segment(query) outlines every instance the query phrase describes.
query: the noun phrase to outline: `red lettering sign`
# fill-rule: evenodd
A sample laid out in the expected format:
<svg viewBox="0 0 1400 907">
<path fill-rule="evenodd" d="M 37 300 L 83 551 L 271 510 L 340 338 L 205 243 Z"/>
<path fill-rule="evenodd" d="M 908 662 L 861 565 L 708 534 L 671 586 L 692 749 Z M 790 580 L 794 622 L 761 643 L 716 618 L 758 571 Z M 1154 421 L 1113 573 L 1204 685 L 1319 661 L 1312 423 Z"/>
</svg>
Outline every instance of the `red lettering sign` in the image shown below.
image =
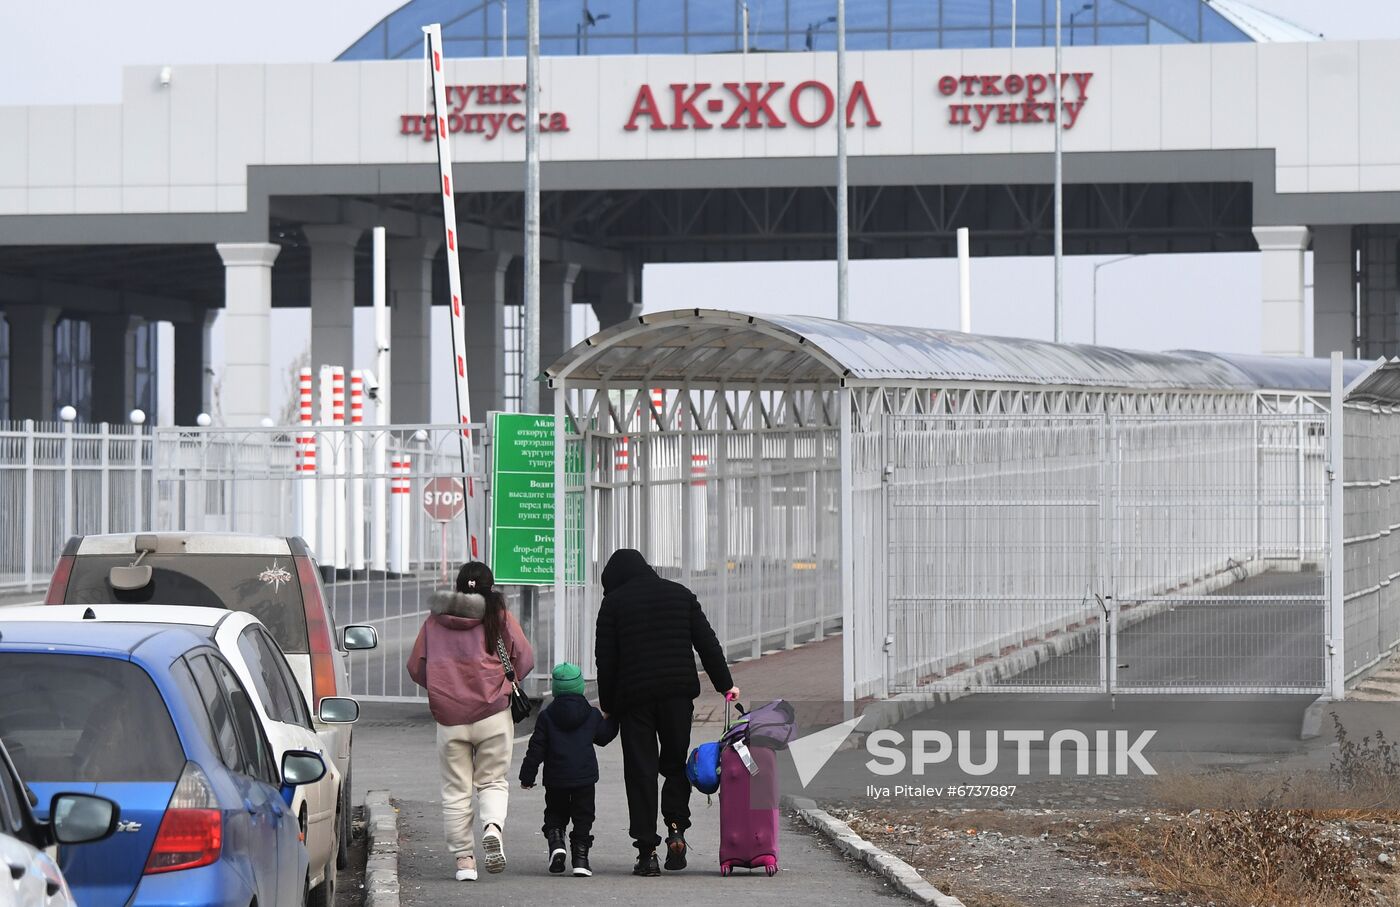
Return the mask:
<svg viewBox="0 0 1400 907">
<path fill-rule="evenodd" d="M 445 85 L 448 115 L 438 120 L 438 128 L 447 132 L 481 136 L 486 141 L 493 141 L 504 132 L 522 133 L 526 125 L 524 111 L 503 108 L 524 107 L 526 86 L 522 84 L 488 84 L 484 85 Z M 400 135 L 420 137 L 424 142 L 435 139 L 433 114 L 400 114 Z M 567 116 L 561 112 L 540 113 L 540 133 L 569 131 Z"/>
<path fill-rule="evenodd" d="M 711 129 L 717 119 L 721 129 L 781 129 L 788 125 L 782 114 L 784 110 L 793 124 L 806 128 L 816 128 L 826 124 L 834 113 L 835 99 L 832 89 L 823 82 L 808 79 L 790 88 L 783 82 L 725 82 L 720 93 L 711 83 L 671 83 L 666 86 L 670 99 L 670 110 L 663 110 L 658 98 L 667 96 L 647 84 L 639 86 L 623 130 L 631 132 L 645 128 L 658 131 L 663 130 Z M 862 123 L 869 128 L 881 126 L 868 90 L 861 80 L 852 85 L 846 108 L 848 126 L 857 125 L 857 111 L 863 111 Z M 818 108 L 815 116 L 809 116 L 803 109 L 804 98 L 817 98 Z"/>
<path fill-rule="evenodd" d="M 1054 74 L 1029 73 L 1031 74 L 942 76 L 937 83 L 937 91 L 946 98 L 976 98 L 970 101 L 950 101 L 948 109 L 948 124 L 956 126 L 970 126 L 974 132 L 980 132 L 991 123 L 1012 125 L 1056 122 L 1057 113 L 1054 95 Z M 1094 74 L 1090 72 L 1061 72 L 1060 104 L 1064 117 L 1063 129 L 1068 130 L 1074 127 L 1088 99 L 1087 88 Z"/>
</svg>

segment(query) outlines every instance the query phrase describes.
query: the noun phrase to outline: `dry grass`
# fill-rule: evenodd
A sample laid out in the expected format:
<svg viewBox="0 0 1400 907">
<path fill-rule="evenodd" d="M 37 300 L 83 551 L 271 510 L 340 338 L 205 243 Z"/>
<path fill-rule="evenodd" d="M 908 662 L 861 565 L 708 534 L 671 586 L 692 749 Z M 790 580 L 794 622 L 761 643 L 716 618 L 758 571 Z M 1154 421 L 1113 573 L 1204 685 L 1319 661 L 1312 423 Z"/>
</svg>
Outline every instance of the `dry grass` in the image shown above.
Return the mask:
<svg viewBox="0 0 1400 907">
<path fill-rule="evenodd" d="M 1098 829 L 1095 842 L 1115 859 L 1130 866 L 1163 889 L 1222 907 L 1354 907 L 1359 904 L 1392 903 L 1400 888 L 1393 874 L 1380 875 L 1366 867 L 1366 860 L 1334 834 L 1325 821 L 1299 810 L 1259 810 L 1204 813 L 1150 826 L 1122 822 Z"/>
</svg>

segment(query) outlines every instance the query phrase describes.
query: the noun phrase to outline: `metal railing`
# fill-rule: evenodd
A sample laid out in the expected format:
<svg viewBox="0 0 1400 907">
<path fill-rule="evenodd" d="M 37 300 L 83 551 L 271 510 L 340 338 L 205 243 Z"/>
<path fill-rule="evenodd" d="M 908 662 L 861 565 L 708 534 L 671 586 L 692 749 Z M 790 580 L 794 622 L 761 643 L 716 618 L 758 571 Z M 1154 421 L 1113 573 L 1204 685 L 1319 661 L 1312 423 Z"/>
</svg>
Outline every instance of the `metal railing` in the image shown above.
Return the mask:
<svg viewBox="0 0 1400 907">
<path fill-rule="evenodd" d="M 0 589 L 33 592 L 45 588 L 65 541 L 73 535 L 115 531 L 134 531 L 150 524 L 151 435 L 140 426 L 27 421 L 0 423 Z"/>
</svg>

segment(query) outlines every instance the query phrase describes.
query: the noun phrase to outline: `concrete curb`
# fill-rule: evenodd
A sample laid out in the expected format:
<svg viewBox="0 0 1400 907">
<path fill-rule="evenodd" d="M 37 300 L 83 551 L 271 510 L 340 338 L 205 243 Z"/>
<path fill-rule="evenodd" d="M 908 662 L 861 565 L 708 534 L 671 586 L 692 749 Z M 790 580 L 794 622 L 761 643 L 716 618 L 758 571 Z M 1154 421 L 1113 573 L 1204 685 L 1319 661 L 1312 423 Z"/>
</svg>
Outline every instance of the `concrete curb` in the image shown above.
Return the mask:
<svg viewBox="0 0 1400 907">
<path fill-rule="evenodd" d="M 830 839 L 841 852 L 852 859 L 861 861 L 889 881 L 896 890 L 920 903 L 937 907 L 965 907 L 958 898 L 945 894 L 921 877 L 913 867 L 857 835 L 849 826 L 818 807 L 812 800 L 784 796 L 781 803 L 786 807 L 795 810 L 806 823 Z"/>
<path fill-rule="evenodd" d="M 366 894 L 365 907 L 400 907 L 398 857 L 399 847 L 398 810 L 391 804 L 389 790 L 367 791 L 365 803 L 368 849 L 365 882 Z"/>
</svg>

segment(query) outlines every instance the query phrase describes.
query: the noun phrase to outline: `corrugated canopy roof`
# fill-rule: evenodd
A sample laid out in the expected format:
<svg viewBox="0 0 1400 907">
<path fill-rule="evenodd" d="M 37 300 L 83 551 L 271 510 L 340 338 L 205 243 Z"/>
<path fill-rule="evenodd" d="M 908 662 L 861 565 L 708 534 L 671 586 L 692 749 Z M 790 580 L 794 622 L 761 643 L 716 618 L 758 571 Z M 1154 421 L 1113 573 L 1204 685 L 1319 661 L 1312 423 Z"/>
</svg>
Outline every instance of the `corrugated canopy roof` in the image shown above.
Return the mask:
<svg viewBox="0 0 1400 907">
<path fill-rule="evenodd" d="M 1346 402 L 1372 403 L 1386 405 L 1393 405 L 1400 402 L 1400 357 L 1387 361 L 1381 361 L 1372 365 L 1368 364 L 1365 372 L 1360 376 L 1349 378 L 1346 390 Z"/>
<path fill-rule="evenodd" d="M 1326 392 L 1331 378 L 1326 360 L 1229 355 L 1189 351 L 1161 353 L 968 334 L 951 331 L 844 322 L 806 316 L 763 316 L 717 310 L 689 309 L 650 314 L 616 325 L 583 341 L 545 371 L 550 380 L 592 385 L 648 382 L 670 386 L 719 382 L 734 384 L 835 383 L 838 379 L 863 383 L 968 382 L 1021 385 L 1166 390 L 1244 391 L 1259 390 Z M 1349 382 L 1364 373 L 1369 364 L 1349 361 L 1346 373 Z"/>
</svg>

